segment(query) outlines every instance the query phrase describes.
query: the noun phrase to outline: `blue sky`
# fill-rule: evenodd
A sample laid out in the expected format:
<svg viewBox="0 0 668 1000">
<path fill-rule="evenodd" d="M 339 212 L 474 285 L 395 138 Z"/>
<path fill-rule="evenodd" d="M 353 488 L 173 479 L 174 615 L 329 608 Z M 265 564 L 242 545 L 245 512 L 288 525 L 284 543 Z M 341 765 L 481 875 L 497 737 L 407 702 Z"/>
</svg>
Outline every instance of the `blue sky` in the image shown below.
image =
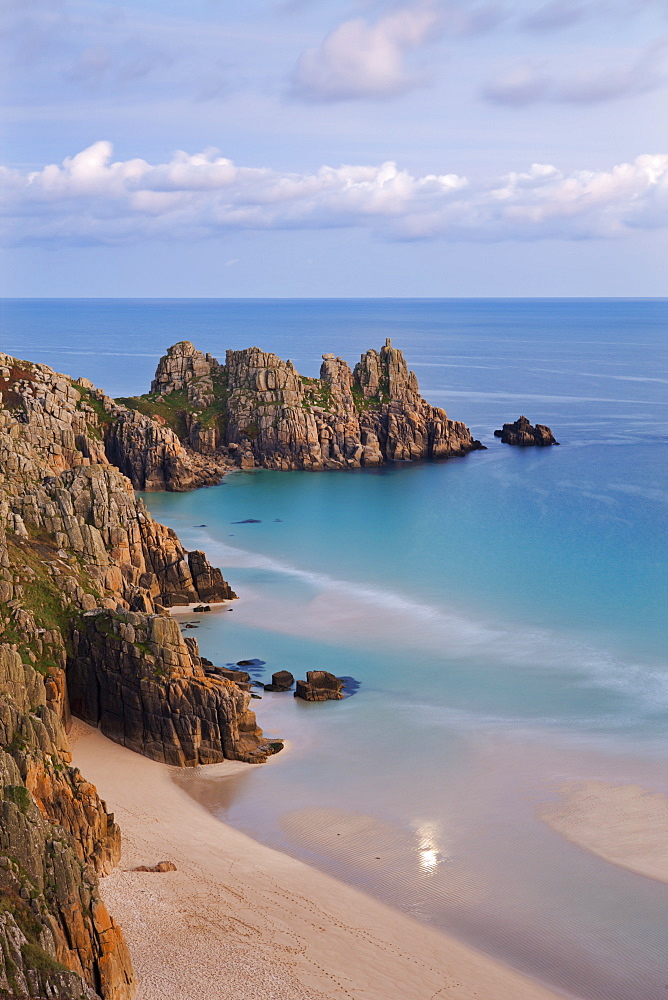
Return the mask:
<svg viewBox="0 0 668 1000">
<path fill-rule="evenodd" d="M 668 81 L 668 7 L 664 0 L 368 0 L 136 0 L 132 5 L 89 0 L 6 0 L 2 8 L 4 129 L 2 139 L 2 293 L 20 296 L 329 296 L 664 295 L 668 180 L 665 134 Z"/>
</svg>

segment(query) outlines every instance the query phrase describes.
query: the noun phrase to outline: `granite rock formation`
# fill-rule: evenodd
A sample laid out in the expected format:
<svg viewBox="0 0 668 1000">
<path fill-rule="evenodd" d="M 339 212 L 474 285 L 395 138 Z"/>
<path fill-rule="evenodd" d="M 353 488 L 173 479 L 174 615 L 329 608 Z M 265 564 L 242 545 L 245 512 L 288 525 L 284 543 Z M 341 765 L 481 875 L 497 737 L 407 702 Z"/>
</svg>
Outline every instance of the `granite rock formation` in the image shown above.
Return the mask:
<svg viewBox="0 0 668 1000">
<path fill-rule="evenodd" d="M 325 353 L 318 378 L 301 377 L 292 363 L 255 347 L 239 351 L 227 351 L 225 365 L 196 350 L 188 340 L 172 346 L 160 361 L 149 395 L 119 401 L 162 420 L 167 414 L 188 454 L 209 454 L 242 468 L 263 467 L 275 469 L 339 469 L 462 455 L 482 447 L 463 423 L 450 420 L 444 410 L 430 405 L 420 396 L 416 375 L 408 369 L 402 353 L 388 339 L 380 351 L 366 351 L 352 372 L 346 361 Z"/>
<path fill-rule="evenodd" d="M 263 739 L 253 713 L 247 709 L 251 696 L 232 680 L 202 668 L 195 639 L 184 640 L 175 619 L 168 617 L 96 608 L 83 614 L 73 633 L 67 680 L 72 711 L 81 718 L 99 727 L 106 736 L 152 759 L 179 766 L 215 763 L 227 758 L 255 763 L 264 761 L 274 750 Z"/>
<path fill-rule="evenodd" d="M 264 684 L 264 690 L 272 692 L 284 692 L 290 690 L 294 683 L 294 676 L 289 671 L 281 670 L 272 674 L 272 680 L 270 684 Z"/>
<path fill-rule="evenodd" d="M 61 1000 L 129 1000 L 134 994 L 134 979 L 131 962 L 121 931 L 109 916 L 99 894 L 98 875 L 107 873 L 120 856 L 120 831 L 94 789 L 70 763 L 66 737 L 58 712 L 49 706 L 44 679 L 31 664 L 25 663 L 16 647 L 4 643 L 0 649 L 0 995 L 21 997 L 52 997 Z"/>
<path fill-rule="evenodd" d="M 317 670 L 307 672 L 307 681 L 297 680 L 294 696 L 303 700 L 317 702 L 329 700 L 341 700 L 344 696 L 342 692 L 343 680 L 326 671 Z"/>
<path fill-rule="evenodd" d="M 231 600 L 234 592 L 201 552 L 186 552 L 174 532 L 154 521 L 115 462 L 131 471 L 135 485 L 178 488 L 197 484 L 197 461 L 211 469 L 215 464 L 199 455 L 192 459 L 171 429 L 115 403 L 84 380 L 72 380 L 43 366 L 0 355 L 0 992 L 72 1000 L 128 1000 L 134 993 L 132 966 L 120 931 L 103 907 L 96 880 L 119 859 L 120 832 L 93 787 L 71 765 L 67 738 L 72 708 L 111 737 L 155 759 L 188 765 L 231 758 L 259 762 L 279 747 L 265 742 L 248 707 L 251 695 L 228 678 L 207 675 L 194 640 L 184 641 L 166 605 Z"/>
<path fill-rule="evenodd" d="M 513 423 L 505 423 L 502 429 L 493 431 L 495 436 L 501 438 L 502 443 L 523 447 L 530 446 L 548 446 L 560 444 L 555 439 L 550 428 L 545 425 L 538 424 L 534 427 L 525 416 L 521 416 Z"/>
</svg>

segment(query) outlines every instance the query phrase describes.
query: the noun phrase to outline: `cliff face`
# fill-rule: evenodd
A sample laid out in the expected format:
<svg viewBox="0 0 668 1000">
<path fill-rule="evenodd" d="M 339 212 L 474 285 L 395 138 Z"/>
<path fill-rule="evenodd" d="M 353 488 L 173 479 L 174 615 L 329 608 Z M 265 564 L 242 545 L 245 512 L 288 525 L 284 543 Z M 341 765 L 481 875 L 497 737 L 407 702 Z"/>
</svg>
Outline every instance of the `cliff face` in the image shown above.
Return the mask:
<svg viewBox="0 0 668 1000">
<path fill-rule="evenodd" d="M 172 346 L 160 361 L 149 395 L 121 401 L 159 419 L 169 418 L 189 452 L 213 453 L 242 468 L 258 466 L 276 469 L 338 469 L 461 455 L 481 447 L 463 423 L 450 420 L 444 410 L 429 405 L 420 395 L 416 376 L 408 370 L 403 354 L 388 341 L 380 351 L 368 350 L 352 372 L 347 363 L 331 354 L 324 355 L 319 379 L 301 377 L 292 363 L 255 348 L 227 352 L 225 366 L 198 351 L 187 341 Z"/>
<path fill-rule="evenodd" d="M 180 766 L 220 762 L 225 758 L 243 760 L 251 763 L 264 761 L 273 748 L 263 740 L 253 712 L 249 711 L 250 694 L 225 678 L 206 674 L 201 664 L 195 639 L 184 641 L 176 621 L 172 618 L 94 609 L 85 613 L 74 632 L 72 653 L 68 669 L 68 688 L 73 712 L 101 729 L 110 738 L 153 759 Z"/>
<path fill-rule="evenodd" d="M 183 485 L 196 466 L 174 433 L 150 418 L 122 408 L 82 379 L 75 382 L 46 368 L 0 355 L 0 956 L 0 994 L 128 1000 L 134 993 L 132 968 L 121 933 L 107 913 L 99 895 L 97 881 L 119 858 L 120 833 L 94 788 L 71 766 L 67 738 L 71 708 L 114 739 L 154 758 L 185 766 L 230 758 L 261 762 L 277 748 L 264 741 L 249 707 L 250 695 L 227 678 L 206 675 L 194 640 L 185 641 L 164 608 L 172 604 L 232 599 L 233 591 L 201 552 L 186 552 L 173 531 L 154 521 L 122 472 L 112 464 L 116 442 L 123 440 L 123 461 L 133 463 L 149 440 L 156 451 L 141 467 L 154 484 L 176 473 Z"/>
<path fill-rule="evenodd" d="M 42 678 L 11 646 L 0 647 L 0 902 L 0 990 L 16 996 L 74 998 L 104 997 L 110 1000 L 125 1000 L 134 994 L 132 965 L 119 928 L 109 916 L 98 892 L 98 875 L 107 873 L 120 856 L 120 831 L 93 788 L 76 769 L 68 767 L 67 741 L 58 714 L 49 707 Z"/>
</svg>

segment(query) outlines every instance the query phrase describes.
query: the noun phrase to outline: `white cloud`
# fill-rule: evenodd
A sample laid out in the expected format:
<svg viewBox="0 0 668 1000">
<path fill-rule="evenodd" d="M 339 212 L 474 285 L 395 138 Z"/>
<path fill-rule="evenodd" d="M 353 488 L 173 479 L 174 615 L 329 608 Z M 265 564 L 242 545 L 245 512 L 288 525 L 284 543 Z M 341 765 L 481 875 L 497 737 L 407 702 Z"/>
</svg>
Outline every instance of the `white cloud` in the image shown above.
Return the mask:
<svg viewBox="0 0 668 1000">
<path fill-rule="evenodd" d="M 438 239 L 480 241 L 609 238 L 622 236 L 637 228 L 656 228 L 668 225 L 668 155 L 645 155 L 607 170 L 581 170 L 564 173 L 555 166 L 537 164 L 494 181 L 475 182 L 453 173 L 415 176 L 389 162 L 376 166 L 347 165 L 336 168 L 324 166 L 314 173 L 280 173 L 270 169 L 242 167 L 210 150 L 194 155 L 177 152 L 168 163 L 153 165 L 142 159 L 113 161 L 111 143 L 100 141 L 75 156 L 30 173 L 0 167 L 0 181 L 3 191 L 4 242 L 9 245 L 120 244 L 150 240 L 196 240 L 215 237 L 229 230 L 364 228 L 377 237 L 393 240 Z"/>
<path fill-rule="evenodd" d="M 373 22 L 358 17 L 341 23 L 316 47 L 307 49 L 300 58 L 292 78 L 293 93 L 303 99 L 315 101 L 332 101 L 362 98 L 388 98 L 424 84 L 424 77 L 410 71 L 406 64 L 406 55 L 438 37 L 441 28 L 439 12 L 435 4 L 429 1 L 393 10 Z"/>
</svg>

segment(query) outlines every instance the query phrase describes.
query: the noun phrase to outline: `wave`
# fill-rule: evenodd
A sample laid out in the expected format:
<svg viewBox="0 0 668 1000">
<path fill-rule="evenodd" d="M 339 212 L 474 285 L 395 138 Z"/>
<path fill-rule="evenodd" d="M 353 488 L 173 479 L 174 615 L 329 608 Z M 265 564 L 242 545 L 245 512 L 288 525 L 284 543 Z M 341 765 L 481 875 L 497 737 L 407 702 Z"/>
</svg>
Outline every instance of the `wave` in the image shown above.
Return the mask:
<svg viewBox="0 0 668 1000">
<path fill-rule="evenodd" d="M 635 699 L 649 715 L 668 709 L 668 671 L 647 662 L 630 662 L 580 637 L 543 628 L 528 628 L 519 622 L 503 623 L 476 617 L 459 608 L 437 606 L 413 599 L 388 588 L 336 578 L 321 572 L 301 568 L 266 555 L 238 548 L 208 536 L 205 546 L 210 556 L 226 566 L 260 570 L 305 584 L 311 591 L 306 602 L 299 603 L 283 590 L 264 586 L 262 581 L 249 581 L 246 592 L 237 584 L 245 601 L 236 609 L 244 622 L 284 633 L 306 635 L 346 646 L 406 650 L 407 655 L 427 658 L 425 662 L 473 660 L 487 667 L 569 675 L 575 687 L 586 688 L 592 685 Z M 262 606 L 262 618 L 257 620 L 259 602 Z"/>
</svg>

